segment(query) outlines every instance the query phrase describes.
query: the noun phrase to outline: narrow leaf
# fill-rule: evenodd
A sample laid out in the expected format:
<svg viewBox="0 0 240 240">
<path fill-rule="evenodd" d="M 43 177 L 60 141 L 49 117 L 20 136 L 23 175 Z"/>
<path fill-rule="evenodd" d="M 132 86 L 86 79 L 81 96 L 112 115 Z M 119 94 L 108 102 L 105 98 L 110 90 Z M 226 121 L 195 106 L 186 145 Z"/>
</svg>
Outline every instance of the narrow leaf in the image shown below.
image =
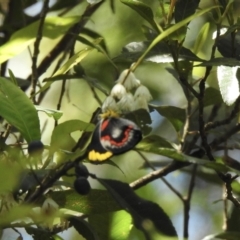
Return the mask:
<svg viewBox="0 0 240 240">
<path fill-rule="evenodd" d="M 158 28 L 156 22 L 154 20 L 154 16 L 151 8 L 147 5 L 139 1 L 135 0 L 121 0 L 121 2 L 127 5 L 133 9 L 134 10 L 147 21 L 149 22 L 154 29 L 158 31 Z"/>
<path fill-rule="evenodd" d="M 40 127 L 39 120 L 36 109 L 32 103 L 25 94 L 25 93 L 20 90 L 20 88 L 8 80 L 4 78 L 0 78 L 0 115 L 5 119 L 12 125 L 18 129 L 24 138 L 28 143 L 35 140 L 40 140 L 41 135 L 40 132 Z"/>
<path fill-rule="evenodd" d="M 134 225 L 139 229 L 145 232 L 148 230 L 144 228 L 144 221 L 151 220 L 157 230 L 162 233 L 169 236 L 177 236 L 176 232 L 169 218 L 160 206 L 152 202 L 139 197 L 130 187 L 128 184 L 119 181 L 106 179 L 98 179 L 99 182 L 106 187 L 109 192 L 118 203 L 121 207 L 130 213 L 134 221 Z"/>
<path fill-rule="evenodd" d="M 154 46 L 165 38 L 169 36 L 171 34 L 187 24 L 189 22 L 197 17 L 202 15 L 219 6 L 214 6 L 200 11 L 190 16 L 178 23 L 172 26 L 158 35 L 152 42 L 145 52 L 144 52 L 138 60 L 136 64 L 131 68 L 132 71 L 136 70 L 135 69 L 142 61 L 148 53 Z"/>
</svg>

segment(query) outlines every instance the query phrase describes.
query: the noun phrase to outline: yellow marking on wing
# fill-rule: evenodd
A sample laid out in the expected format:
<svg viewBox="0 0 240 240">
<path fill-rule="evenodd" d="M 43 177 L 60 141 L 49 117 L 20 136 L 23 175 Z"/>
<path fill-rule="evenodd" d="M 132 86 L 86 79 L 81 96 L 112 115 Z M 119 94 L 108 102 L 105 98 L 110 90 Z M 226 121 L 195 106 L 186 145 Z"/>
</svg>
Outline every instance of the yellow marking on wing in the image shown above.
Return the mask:
<svg viewBox="0 0 240 240">
<path fill-rule="evenodd" d="M 100 153 L 95 151 L 96 150 L 93 150 L 89 152 L 88 155 L 88 159 L 91 161 L 104 161 L 110 158 L 113 154 L 113 153 L 108 151 L 104 153 Z"/>
<path fill-rule="evenodd" d="M 110 117 L 114 117 L 119 118 L 120 117 L 119 113 L 116 112 L 112 110 L 107 110 L 107 111 L 101 114 L 98 115 L 103 119 L 109 118 Z"/>
</svg>

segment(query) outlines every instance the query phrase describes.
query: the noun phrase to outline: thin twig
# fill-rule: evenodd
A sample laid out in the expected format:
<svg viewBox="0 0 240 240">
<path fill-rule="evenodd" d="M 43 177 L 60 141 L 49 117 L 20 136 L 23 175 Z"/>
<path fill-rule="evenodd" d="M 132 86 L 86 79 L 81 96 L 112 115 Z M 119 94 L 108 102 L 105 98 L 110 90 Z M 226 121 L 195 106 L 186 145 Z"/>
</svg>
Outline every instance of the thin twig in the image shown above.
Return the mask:
<svg viewBox="0 0 240 240">
<path fill-rule="evenodd" d="M 205 126 L 205 130 L 213 129 L 214 128 L 224 125 L 228 124 L 236 117 L 239 112 L 240 108 L 240 97 L 238 97 L 234 105 L 234 107 L 230 114 L 227 118 L 220 121 L 210 122 L 208 122 Z"/>
<path fill-rule="evenodd" d="M 170 190 L 178 196 L 181 201 L 184 201 L 182 194 L 176 189 L 163 177 L 160 178 Z M 147 166 L 148 166 L 154 171 L 156 171 L 154 167 L 142 153 L 143 152 L 141 152 L 137 150 L 136 151 L 144 160 Z"/>
<path fill-rule="evenodd" d="M 40 52 L 39 50 L 40 44 L 42 37 L 44 23 L 49 7 L 49 0 L 44 0 L 44 2 L 43 7 L 41 12 L 40 17 L 39 25 L 35 42 L 34 43 L 34 50 L 32 58 L 32 76 L 31 83 L 32 85 L 31 96 L 33 103 L 36 103 L 36 95 L 35 97 L 37 83 L 38 81 L 38 73 L 37 64 L 38 56 Z"/>
<path fill-rule="evenodd" d="M 188 192 L 187 196 L 185 197 L 183 202 L 184 204 L 184 211 L 183 232 L 183 236 L 184 238 L 188 238 L 189 224 L 189 218 L 190 218 L 189 214 L 190 210 L 191 202 L 192 195 L 195 183 L 195 181 L 197 170 L 198 165 L 194 164 L 196 165 L 193 165 L 192 173 L 191 178 L 189 185 Z"/>
</svg>

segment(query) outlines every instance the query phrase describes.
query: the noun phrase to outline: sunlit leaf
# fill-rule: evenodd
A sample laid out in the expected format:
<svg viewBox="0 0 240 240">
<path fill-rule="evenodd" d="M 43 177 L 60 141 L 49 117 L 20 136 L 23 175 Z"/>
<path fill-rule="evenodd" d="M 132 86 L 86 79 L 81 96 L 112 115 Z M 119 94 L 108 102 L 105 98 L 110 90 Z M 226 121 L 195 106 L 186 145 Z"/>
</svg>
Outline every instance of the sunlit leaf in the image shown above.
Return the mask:
<svg viewBox="0 0 240 240">
<path fill-rule="evenodd" d="M 94 214 L 90 216 L 89 217 L 89 222 L 94 228 L 97 232 L 98 236 L 102 239 L 113 239 L 124 240 L 128 237 L 132 227 L 132 220 L 131 215 L 130 215 L 125 211 L 117 211 L 113 213 L 98 214 Z"/>
<path fill-rule="evenodd" d="M 73 140 L 71 136 L 70 137 L 70 133 L 77 131 L 82 131 L 89 132 L 93 131 L 95 127 L 93 124 L 84 122 L 76 119 L 77 120 L 69 120 L 65 122 L 61 123 L 56 127 L 54 128 L 51 139 L 51 150 L 53 151 L 59 148 L 66 149 L 64 150 L 68 149 L 69 146 L 72 147 Z"/>
<path fill-rule="evenodd" d="M 120 208 L 116 203 L 112 197 L 107 191 L 103 190 L 92 189 L 88 195 L 80 195 L 75 191 L 73 190 L 59 191 L 52 192 L 50 195 L 53 199 L 60 207 L 69 209 L 80 213 L 89 214 L 101 214 L 114 211 L 120 210 Z"/>
<path fill-rule="evenodd" d="M 239 91 L 239 83 L 237 78 L 236 75 L 238 68 L 239 67 L 220 66 L 217 69 L 218 82 L 221 94 L 224 102 L 228 105 L 232 105 L 236 100 L 239 96 L 240 92 Z"/>
<path fill-rule="evenodd" d="M 37 21 L 19 30 L 12 35 L 9 41 L 0 47 L 0 63 L 4 62 L 9 59 L 19 54 L 20 53 L 28 46 L 33 42 L 37 35 L 38 28 L 39 24 L 39 21 Z M 52 16 L 46 18 L 44 23 L 43 32 L 43 36 L 49 38 L 54 39 L 66 33 L 66 32 L 72 25 L 78 21 L 80 17 L 66 17 L 68 18 Z"/>
<path fill-rule="evenodd" d="M 12 125 L 18 129 L 27 142 L 30 142 L 35 140 L 39 140 L 41 136 L 40 131 L 40 127 L 39 120 L 36 109 L 25 93 L 20 90 L 20 88 L 8 80 L 4 78 L 0 78 L 0 115 L 8 121 Z"/>
<path fill-rule="evenodd" d="M 88 55 L 91 50 L 92 52 L 92 48 L 87 48 L 85 49 L 80 51 L 74 55 L 59 69 L 56 72 L 53 76 L 53 77 L 59 75 L 66 73 L 69 69 L 73 68 L 74 66 L 80 62 Z"/>
<path fill-rule="evenodd" d="M 194 44 L 194 53 L 197 53 L 203 49 L 203 46 L 206 42 L 209 35 L 210 25 L 209 21 L 208 23 L 207 21 L 202 27 Z"/>
</svg>

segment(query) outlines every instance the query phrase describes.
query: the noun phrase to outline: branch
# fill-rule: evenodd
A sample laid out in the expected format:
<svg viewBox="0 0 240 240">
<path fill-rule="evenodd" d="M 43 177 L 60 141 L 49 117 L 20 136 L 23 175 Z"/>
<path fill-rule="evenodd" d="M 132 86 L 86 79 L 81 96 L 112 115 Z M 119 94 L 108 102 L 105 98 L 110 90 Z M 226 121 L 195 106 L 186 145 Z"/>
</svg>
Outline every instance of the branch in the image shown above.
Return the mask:
<svg viewBox="0 0 240 240">
<path fill-rule="evenodd" d="M 31 95 L 33 102 L 33 103 L 37 103 L 36 102 L 35 96 L 37 83 L 38 81 L 38 76 L 37 63 L 39 52 L 40 54 L 39 48 L 42 37 L 43 27 L 44 27 L 44 23 L 49 7 L 49 0 L 44 0 L 44 2 L 42 10 L 40 16 L 40 18 L 38 30 L 35 42 L 34 43 L 34 52 L 32 58 L 32 77 L 31 82 L 32 86 Z"/>
<path fill-rule="evenodd" d="M 224 125 L 228 124 L 236 117 L 239 112 L 240 108 L 239 109 L 240 105 L 240 96 L 239 96 L 236 101 L 233 109 L 231 113 L 227 118 L 220 121 L 210 122 L 209 122 L 205 125 L 205 129 L 206 131 L 210 129 L 211 129 Z"/>
</svg>

